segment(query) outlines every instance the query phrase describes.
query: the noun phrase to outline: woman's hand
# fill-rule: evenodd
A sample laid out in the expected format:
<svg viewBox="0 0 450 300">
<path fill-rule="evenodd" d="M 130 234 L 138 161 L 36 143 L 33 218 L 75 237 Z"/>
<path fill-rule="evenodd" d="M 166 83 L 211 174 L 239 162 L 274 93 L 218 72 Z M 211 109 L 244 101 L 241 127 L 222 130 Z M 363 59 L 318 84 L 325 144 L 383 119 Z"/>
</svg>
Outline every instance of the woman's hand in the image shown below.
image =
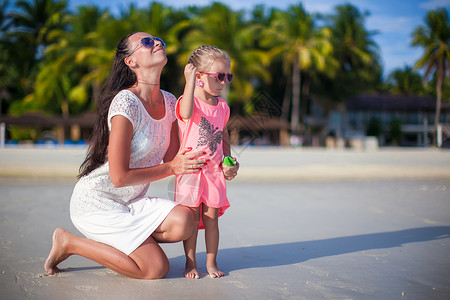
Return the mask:
<svg viewBox="0 0 450 300">
<path fill-rule="evenodd" d="M 173 173 L 177 175 L 182 174 L 193 173 L 197 172 L 202 169 L 202 167 L 209 161 L 206 159 L 195 159 L 198 157 L 206 153 L 202 151 L 188 153 L 193 149 L 189 147 L 188 148 L 184 148 L 179 151 L 172 161 L 168 163 Z"/>
<path fill-rule="evenodd" d="M 220 165 L 223 171 L 225 179 L 227 180 L 231 180 L 235 178 L 239 169 L 239 164 L 234 156 L 233 158 L 235 161 L 236 162 L 234 166 L 230 166 L 223 164 L 223 161 Z"/>
</svg>

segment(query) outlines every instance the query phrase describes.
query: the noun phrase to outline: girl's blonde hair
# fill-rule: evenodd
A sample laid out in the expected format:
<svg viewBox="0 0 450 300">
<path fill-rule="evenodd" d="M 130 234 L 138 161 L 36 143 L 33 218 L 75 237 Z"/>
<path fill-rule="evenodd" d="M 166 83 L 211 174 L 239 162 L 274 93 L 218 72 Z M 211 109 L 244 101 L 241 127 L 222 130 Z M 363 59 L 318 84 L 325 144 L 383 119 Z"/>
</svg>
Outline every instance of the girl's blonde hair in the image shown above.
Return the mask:
<svg viewBox="0 0 450 300">
<path fill-rule="evenodd" d="M 208 45 L 202 45 L 193 51 L 190 55 L 188 59 L 188 63 L 192 63 L 196 67 L 198 71 L 203 72 L 208 72 L 215 60 L 219 59 L 223 59 L 225 61 L 230 64 L 231 60 L 227 52 L 214 46 Z"/>
</svg>

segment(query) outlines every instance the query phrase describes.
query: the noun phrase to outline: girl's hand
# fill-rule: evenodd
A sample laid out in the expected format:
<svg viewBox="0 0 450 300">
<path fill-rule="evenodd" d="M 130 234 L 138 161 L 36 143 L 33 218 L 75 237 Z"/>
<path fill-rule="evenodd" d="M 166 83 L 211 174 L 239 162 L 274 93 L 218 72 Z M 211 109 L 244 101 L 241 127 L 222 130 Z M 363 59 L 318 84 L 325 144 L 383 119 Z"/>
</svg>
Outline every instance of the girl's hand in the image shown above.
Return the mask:
<svg viewBox="0 0 450 300">
<path fill-rule="evenodd" d="M 234 156 L 233 158 L 236 162 L 237 163 L 233 166 L 229 166 L 222 163 L 220 165 L 223 171 L 225 179 L 227 180 L 231 180 L 235 178 L 239 169 L 239 164 Z"/>
<path fill-rule="evenodd" d="M 194 173 L 199 171 L 207 163 L 207 159 L 195 159 L 198 157 L 206 153 L 202 151 L 187 153 L 193 149 L 189 147 L 180 150 L 171 162 L 168 163 L 173 173 L 177 175 L 181 174 Z"/>
<path fill-rule="evenodd" d="M 193 113 L 194 92 L 195 88 L 196 75 L 197 69 L 192 63 L 188 63 L 185 67 L 184 71 L 186 82 L 182 98 L 181 96 L 180 98 L 179 111 L 179 115 L 182 119 L 184 121 L 191 118 Z"/>
<path fill-rule="evenodd" d="M 191 63 L 189 63 L 185 66 L 184 73 L 187 84 L 189 82 L 195 82 L 195 78 L 197 70 L 195 66 Z"/>
</svg>

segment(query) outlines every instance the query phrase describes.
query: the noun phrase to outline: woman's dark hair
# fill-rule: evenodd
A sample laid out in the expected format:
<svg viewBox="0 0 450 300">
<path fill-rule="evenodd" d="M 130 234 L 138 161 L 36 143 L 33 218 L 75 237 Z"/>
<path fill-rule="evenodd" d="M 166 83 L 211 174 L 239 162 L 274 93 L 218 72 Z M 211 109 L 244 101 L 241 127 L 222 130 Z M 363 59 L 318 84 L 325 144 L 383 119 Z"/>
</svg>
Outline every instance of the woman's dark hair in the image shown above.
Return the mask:
<svg viewBox="0 0 450 300">
<path fill-rule="evenodd" d="M 128 57 L 131 52 L 128 46 L 128 38 L 134 34 L 133 32 L 125 37 L 118 43 L 110 76 L 109 77 L 103 86 L 97 108 L 97 117 L 93 129 L 87 155 L 84 161 L 80 166 L 78 178 L 80 178 L 88 174 L 98 167 L 105 163 L 107 159 L 107 151 L 109 140 L 109 132 L 107 119 L 110 105 L 113 99 L 119 91 L 130 87 L 136 83 L 136 74 L 124 63 L 124 58 Z"/>
</svg>

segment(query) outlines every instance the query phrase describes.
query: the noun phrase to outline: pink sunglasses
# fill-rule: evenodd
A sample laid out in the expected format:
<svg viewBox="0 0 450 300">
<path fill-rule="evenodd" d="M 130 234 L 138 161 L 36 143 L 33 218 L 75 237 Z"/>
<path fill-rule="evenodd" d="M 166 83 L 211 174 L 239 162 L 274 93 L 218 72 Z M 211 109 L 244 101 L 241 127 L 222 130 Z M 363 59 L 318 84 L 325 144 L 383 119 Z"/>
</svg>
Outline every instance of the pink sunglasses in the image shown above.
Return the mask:
<svg viewBox="0 0 450 300">
<path fill-rule="evenodd" d="M 210 75 L 215 77 L 219 82 L 224 82 L 225 80 L 229 83 L 231 83 L 234 75 L 231 73 L 227 73 L 221 72 L 213 73 L 199 72 L 202 74 Z"/>
</svg>

